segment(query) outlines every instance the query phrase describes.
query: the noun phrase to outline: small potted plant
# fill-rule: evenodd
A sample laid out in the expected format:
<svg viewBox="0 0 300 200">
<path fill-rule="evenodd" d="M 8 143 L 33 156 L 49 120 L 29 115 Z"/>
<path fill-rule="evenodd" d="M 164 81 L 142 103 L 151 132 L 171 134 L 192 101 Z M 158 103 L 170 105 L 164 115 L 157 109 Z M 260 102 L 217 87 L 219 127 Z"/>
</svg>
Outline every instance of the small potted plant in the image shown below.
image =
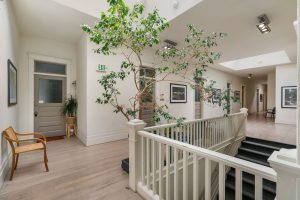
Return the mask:
<svg viewBox="0 0 300 200">
<path fill-rule="evenodd" d="M 66 100 L 63 107 L 63 113 L 66 118 L 66 133 L 69 138 L 70 134 L 70 129 L 73 129 L 76 136 L 77 132 L 76 117 L 77 104 L 78 106 L 76 98 L 74 98 L 71 94 L 71 97 Z"/>
</svg>

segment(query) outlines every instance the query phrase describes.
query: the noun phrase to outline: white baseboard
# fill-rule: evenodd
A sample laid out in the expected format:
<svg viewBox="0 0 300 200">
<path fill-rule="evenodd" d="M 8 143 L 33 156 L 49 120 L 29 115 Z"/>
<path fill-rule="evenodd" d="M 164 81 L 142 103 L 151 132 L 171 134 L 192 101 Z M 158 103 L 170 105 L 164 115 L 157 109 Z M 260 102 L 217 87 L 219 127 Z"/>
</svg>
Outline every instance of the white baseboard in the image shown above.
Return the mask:
<svg viewBox="0 0 300 200">
<path fill-rule="evenodd" d="M 128 138 L 128 130 L 126 129 L 124 130 L 118 130 L 109 132 L 105 132 L 105 134 L 101 133 L 98 134 L 88 135 L 86 141 L 86 146 L 94 145 L 103 143 L 115 141 Z"/>
<path fill-rule="evenodd" d="M 275 123 L 282 124 L 295 125 L 296 124 L 295 120 L 287 120 L 277 119 L 276 117 L 275 122 Z"/>
<path fill-rule="evenodd" d="M 5 180 L 6 175 L 7 175 L 11 165 L 11 162 L 8 162 L 12 159 L 12 155 L 11 152 L 5 157 L 0 169 L 0 188 L 2 188 Z"/>
<path fill-rule="evenodd" d="M 79 132 L 77 134 L 77 138 L 86 146 L 87 146 L 87 142 L 86 135 L 84 135 Z"/>
</svg>

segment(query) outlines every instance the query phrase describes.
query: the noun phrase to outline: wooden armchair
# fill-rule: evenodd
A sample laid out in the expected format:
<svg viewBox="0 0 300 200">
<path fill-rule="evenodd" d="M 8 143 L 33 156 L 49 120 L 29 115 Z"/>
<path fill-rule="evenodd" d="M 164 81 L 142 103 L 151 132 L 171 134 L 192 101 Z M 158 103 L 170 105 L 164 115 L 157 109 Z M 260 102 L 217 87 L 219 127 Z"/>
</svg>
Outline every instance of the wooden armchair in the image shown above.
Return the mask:
<svg viewBox="0 0 300 200">
<path fill-rule="evenodd" d="M 47 173 L 49 170 L 48 165 L 48 161 L 46 149 L 46 138 L 43 134 L 39 133 L 35 133 L 23 134 L 16 133 L 12 127 L 8 127 L 10 128 L 5 129 L 3 133 L 4 137 L 9 143 L 12 149 L 12 167 L 11 171 L 10 180 L 12 180 L 14 172 L 14 170 L 16 170 L 20 153 L 23 153 L 38 150 L 44 150 L 44 161 Z M 23 139 L 19 139 L 19 137 L 26 136 L 31 136 L 31 135 L 35 136 L 35 135 L 39 137 L 40 138 Z M 27 144 L 23 144 L 24 142 L 28 142 L 29 141 L 35 141 L 35 143 Z"/>
</svg>

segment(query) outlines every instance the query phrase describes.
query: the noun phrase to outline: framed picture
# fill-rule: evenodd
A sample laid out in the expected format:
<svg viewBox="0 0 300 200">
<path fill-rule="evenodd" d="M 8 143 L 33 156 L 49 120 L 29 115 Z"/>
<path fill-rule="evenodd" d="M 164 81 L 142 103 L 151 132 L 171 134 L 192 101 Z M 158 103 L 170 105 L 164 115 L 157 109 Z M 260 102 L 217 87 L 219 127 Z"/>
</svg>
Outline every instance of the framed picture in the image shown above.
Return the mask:
<svg viewBox="0 0 300 200">
<path fill-rule="evenodd" d="M 17 70 L 13 64 L 11 60 L 8 59 L 8 106 L 16 105 L 17 103 Z"/>
<path fill-rule="evenodd" d="M 170 103 L 186 103 L 187 101 L 187 85 L 173 84 L 172 82 L 170 85 Z"/>
<path fill-rule="evenodd" d="M 236 101 L 236 102 L 240 102 L 240 91 L 234 91 L 234 97 Z"/>
<path fill-rule="evenodd" d="M 285 86 L 281 88 L 281 107 L 284 108 L 296 108 L 297 106 L 297 86 Z"/>
<path fill-rule="evenodd" d="M 214 88 L 213 91 L 212 103 L 215 103 L 213 104 L 218 103 L 220 104 L 221 90 L 221 89 Z"/>
</svg>

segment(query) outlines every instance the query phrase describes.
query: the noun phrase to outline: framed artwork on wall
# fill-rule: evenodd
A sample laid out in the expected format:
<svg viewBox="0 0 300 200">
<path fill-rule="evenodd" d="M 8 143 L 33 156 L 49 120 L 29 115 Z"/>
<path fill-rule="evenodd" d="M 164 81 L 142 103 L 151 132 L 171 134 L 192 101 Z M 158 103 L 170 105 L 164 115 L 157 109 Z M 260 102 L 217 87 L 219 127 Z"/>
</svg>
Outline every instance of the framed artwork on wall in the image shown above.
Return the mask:
<svg viewBox="0 0 300 200">
<path fill-rule="evenodd" d="M 218 102 L 219 106 L 221 102 L 220 101 L 221 93 L 221 89 L 214 88 L 213 91 L 212 103 L 217 104 Z"/>
<path fill-rule="evenodd" d="M 296 108 L 297 106 L 297 86 L 284 86 L 282 87 L 281 88 L 281 107 L 284 108 Z"/>
<path fill-rule="evenodd" d="M 170 103 L 187 103 L 187 85 L 176 84 L 170 83 Z"/>
<path fill-rule="evenodd" d="M 13 65 L 12 61 L 8 59 L 8 92 L 8 106 L 16 105 L 17 103 L 17 70 L 15 66 Z"/>
<path fill-rule="evenodd" d="M 234 97 L 236 101 L 236 102 L 240 102 L 240 91 L 234 91 Z"/>
</svg>

